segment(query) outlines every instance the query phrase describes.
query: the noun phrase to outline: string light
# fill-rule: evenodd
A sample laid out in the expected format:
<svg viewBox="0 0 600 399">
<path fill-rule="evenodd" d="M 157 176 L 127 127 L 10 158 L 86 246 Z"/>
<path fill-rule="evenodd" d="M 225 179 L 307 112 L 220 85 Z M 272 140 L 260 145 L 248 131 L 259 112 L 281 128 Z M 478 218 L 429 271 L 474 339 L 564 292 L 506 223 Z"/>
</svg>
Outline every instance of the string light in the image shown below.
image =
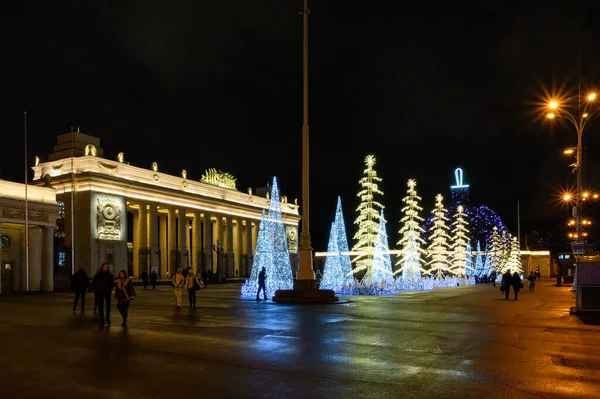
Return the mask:
<svg viewBox="0 0 600 399">
<path fill-rule="evenodd" d="M 449 237 L 448 232 L 449 228 L 447 224 L 449 220 L 446 216 L 447 212 L 443 204 L 443 196 L 439 193 L 436 197 L 435 207 L 433 210 L 432 224 L 429 230 L 430 235 L 429 240 L 430 244 L 427 249 L 429 272 L 432 276 L 438 279 L 442 278 L 450 271 L 449 252 Z"/>
<path fill-rule="evenodd" d="M 396 265 L 401 267 L 393 274 L 401 274 L 401 280 L 419 280 L 422 273 L 429 273 L 421 266 L 423 263 L 422 256 L 425 251 L 421 248 L 421 244 L 425 244 L 425 240 L 421 239 L 421 234 L 426 231 L 419 224 L 424 220 L 419 216 L 419 212 L 423 209 L 417 204 L 421 198 L 417 195 L 416 188 L 416 181 L 410 178 L 407 183 L 407 195 L 402 200 L 407 204 L 401 209 L 404 214 L 401 220 L 402 226 L 399 233 L 402 237 L 397 244 L 402 247 L 400 259 Z"/>
<path fill-rule="evenodd" d="M 457 208 L 456 212 L 453 216 L 455 220 L 451 223 L 454 227 L 452 231 L 452 243 L 451 247 L 452 251 L 452 265 L 451 272 L 458 276 L 466 276 L 468 268 L 472 272 L 471 262 L 470 245 L 468 236 L 469 232 L 465 226 L 469 224 L 465 218 L 464 207 L 460 204 Z"/>
</svg>

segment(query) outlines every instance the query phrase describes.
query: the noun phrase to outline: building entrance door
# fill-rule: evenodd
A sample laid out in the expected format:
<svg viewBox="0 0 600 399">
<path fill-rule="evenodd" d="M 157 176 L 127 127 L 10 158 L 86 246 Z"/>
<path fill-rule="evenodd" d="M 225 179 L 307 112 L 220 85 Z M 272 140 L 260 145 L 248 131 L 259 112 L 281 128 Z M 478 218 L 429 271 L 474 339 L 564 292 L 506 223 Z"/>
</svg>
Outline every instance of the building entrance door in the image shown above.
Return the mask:
<svg viewBox="0 0 600 399">
<path fill-rule="evenodd" d="M 1 264 L 0 281 L 1 279 L 1 293 L 13 293 L 13 278 L 14 262 L 10 261 L 11 262 L 3 261 Z"/>
</svg>

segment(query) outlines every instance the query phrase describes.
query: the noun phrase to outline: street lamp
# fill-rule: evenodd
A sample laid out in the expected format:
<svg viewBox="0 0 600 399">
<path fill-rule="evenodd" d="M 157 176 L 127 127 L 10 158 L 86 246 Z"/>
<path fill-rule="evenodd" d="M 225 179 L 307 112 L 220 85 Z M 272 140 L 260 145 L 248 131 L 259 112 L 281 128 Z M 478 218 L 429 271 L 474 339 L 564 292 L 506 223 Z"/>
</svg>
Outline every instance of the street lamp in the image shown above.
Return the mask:
<svg viewBox="0 0 600 399">
<path fill-rule="evenodd" d="M 577 135 L 576 161 L 573 165 L 577 173 L 577 185 L 575 197 L 576 203 L 573 213 L 576 219 L 576 239 L 578 240 L 582 237 L 581 230 L 581 203 L 583 198 L 582 193 L 582 174 L 583 170 L 582 155 L 582 135 L 587 123 L 593 115 L 600 111 L 600 107 L 595 103 L 596 93 L 588 93 L 587 99 L 582 110 L 580 104 L 575 113 L 570 110 L 569 104 L 562 104 L 555 100 L 548 101 L 548 110 L 551 111 L 547 113 L 547 119 L 565 119 L 575 127 Z"/>
<path fill-rule="evenodd" d="M 217 240 L 216 244 L 213 244 L 212 249 L 216 252 L 217 256 L 217 275 L 220 277 L 223 273 L 222 269 L 221 268 L 221 258 L 220 254 L 224 251 L 224 247 L 220 244 L 219 240 Z"/>
</svg>

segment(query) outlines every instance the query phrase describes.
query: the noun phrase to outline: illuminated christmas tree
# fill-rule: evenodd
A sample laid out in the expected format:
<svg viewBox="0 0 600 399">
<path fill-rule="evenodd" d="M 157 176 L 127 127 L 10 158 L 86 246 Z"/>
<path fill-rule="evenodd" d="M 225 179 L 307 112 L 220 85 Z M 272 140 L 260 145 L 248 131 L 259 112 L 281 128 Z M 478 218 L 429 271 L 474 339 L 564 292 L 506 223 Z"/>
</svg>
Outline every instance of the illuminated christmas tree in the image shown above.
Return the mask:
<svg viewBox="0 0 600 399">
<path fill-rule="evenodd" d="M 276 177 L 273 178 L 268 215 L 270 238 L 272 242 L 272 270 L 267 269 L 267 280 L 266 285 L 267 291 L 267 295 L 274 295 L 276 290 L 289 290 L 293 288 L 293 279 L 291 267 L 286 233 L 282 217 L 278 185 Z"/>
<path fill-rule="evenodd" d="M 327 289 L 339 292 L 342 288 L 344 279 L 349 278 L 343 274 L 342 268 L 340 260 L 341 260 L 340 252 L 338 248 L 338 244 L 335 221 L 331 226 L 326 259 L 322 278 L 320 284 L 320 289 Z"/>
<path fill-rule="evenodd" d="M 494 225 L 489 241 L 489 246 L 488 256 L 489 272 L 495 271 L 499 274 L 501 270 L 500 265 L 501 253 L 503 250 L 503 245 L 498 228 Z"/>
<path fill-rule="evenodd" d="M 379 210 L 385 207 L 381 204 L 373 199 L 376 194 L 382 195 L 383 193 L 378 189 L 378 184 L 382 179 L 377 176 L 377 172 L 373 168 L 376 162 L 374 155 L 368 155 L 365 159 L 366 168 L 363 172 L 364 176 L 360 180 L 361 190 L 357 195 L 361 201 L 357 209 L 358 215 L 354 223 L 358 225 L 358 229 L 354 236 L 356 243 L 352 250 L 360 253 L 351 260 L 356 264 L 353 273 L 364 272 L 363 279 L 370 280 L 371 276 L 373 261 L 373 254 L 377 239 L 379 228 Z"/>
<path fill-rule="evenodd" d="M 465 276 L 468 259 L 470 259 L 470 254 L 467 253 L 468 247 L 468 236 L 469 232 L 466 227 L 468 224 L 463 206 L 459 205 L 456 210 L 456 212 L 453 216 L 454 221 L 452 223 L 453 228 L 451 232 L 452 234 L 452 241 L 451 248 L 452 252 L 451 269 L 452 273 L 460 277 Z"/>
<path fill-rule="evenodd" d="M 465 275 L 473 278 L 474 272 L 472 254 L 472 248 L 470 238 L 467 242 L 466 252 L 465 267 Z"/>
<path fill-rule="evenodd" d="M 523 274 L 522 264 L 521 259 L 520 246 L 517 237 L 513 237 L 510 243 L 511 244 L 510 253 L 509 259 L 507 263 L 507 269 L 510 269 L 512 273 L 516 272 L 520 274 Z"/>
<path fill-rule="evenodd" d="M 385 281 L 389 283 L 390 281 L 394 287 L 394 282 L 392 266 L 389 251 L 388 239 L 386 231 L 386 221 L 384 218 L 383 208 L 380 212 L 379 223 L 379 230 L 373 258 L 374 258 L 371 276 L 373 282 L 378 283 Z"/>
<path fill-rule="evenodd" d="M 259 228 L 254 257 L 250 277 L 245 282 L 242 287 L 241 291 L 241 295 L 255 297 L 258 290 L 258 275 L 263 266 L 265 268 L 268 274 L 273 268 L 272 266 L 273 262 L 273 243 L 270 237 L 269 221 L 265 217 L 265 212 L 263 209 Z M 274 295 L 274 292 L 268 292 L 268 295 Z"/>
<path fill-rule="evenodd" d="M 407 281 L 407 280 L 414 281 L 420 279 L 422 273 L 427 273 L 422 266 L 423 264 L 422 255 L 425 251 L 420 246 L 426 242 L 420 237 L 424 230 L 421 226 L 423 219 L 419 216 L 419 212 L 423 209 L 417 204 L 420 199 L 415 189 L 417 183 L 413 178 L 407 181 L 407 196 L 402 199 L 407 204 L 401 209 L 404 214 L 401 220 L 402 226 L 399 232 L 401 238 L 397 244 L 402 247 L 400 260 L 397 263 L 400 267 L 394 274 L 402 273 L 402 280 Z"/>
<path fill-rule="evenodd" d="M 491 258 L 490 253 L 488 250 L 488 245 L 486 242 L 486 245 L 484 255 L 484 260 L 483 271 L 484 269 L 483 275 L 486 276 L 484 275 L 490 276 L 493 271 L 496 269 L 492 267 L 490 261 L 491 263 Z"/>
<path fill-rule="evenodd" d="M 435 207 L 433 211 L 432 223 L 429 232 L 429 245 L 426 252 L 428 260 L 427 266 L 429 267 L 428 271 L 434 278 L 439 279 L 443 278 L 446 273 L 450 271 L 449 250 L 449 237 L 448 233 L 449 228 L 447 224 L 446 210 L 443 204 L 443 196 L 439 193 L 436 197 Z"/>
<path fill-rule="evenodd" d="M 342 208 L 341 197 L 338 196 L 335 218 L 334 222 L 335 226 L 337 243 L 337 248 L 340 254 L 340 258 L 341 272 L 343 276 L 343 284 L 349 284 L 353 283 L 354 279 L 352 275 L 352 266 L 349 254 L 349 248 Z"/>
<path fill-rule="evenodd" d="M 476 277 L 482 277 L 486 275 L 486 271 L 482 256 L 481 250 L 480 243 L 478 240 L 477 242 L 475 260 L 474 272 Z"/>
</svg>

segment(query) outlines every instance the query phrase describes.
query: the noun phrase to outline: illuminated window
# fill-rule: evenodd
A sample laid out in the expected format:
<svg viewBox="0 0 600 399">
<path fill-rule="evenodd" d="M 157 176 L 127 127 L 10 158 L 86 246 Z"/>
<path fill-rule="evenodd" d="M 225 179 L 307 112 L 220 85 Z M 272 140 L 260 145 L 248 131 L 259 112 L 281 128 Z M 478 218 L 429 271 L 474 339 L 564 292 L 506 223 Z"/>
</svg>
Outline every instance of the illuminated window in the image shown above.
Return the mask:
<svg viewBox="0 0 600 399">
<path fill-rule="evenodd" d="M 65 205 L 63 201 L 57 201 L 60 207 L 59 214 L 59 219 L 64 219 L 65 217 Z"/>
<path fill-rule="evenodd" d="M 4 266 L 4 267 L 6 270 L 10 270 L 12 269 L 12 265 L 10 263 L 6 263 Z"/>
<path fill-rule="evenodd" d="M 565 257 L 563 258 L 567 259 L 570 259 L 571 256 L 568 254 L 563 256 Z"/>
<path fill-rule="evenodd" d="M 559 255 L 559 259 L 564 259 L 564 255 Z"/>
<path fill-rule="evenodd" d="M 62 251 L 59 251 L 58 256 L 58 266 L 66 266 L 66 252 Z"/>
</svg>

